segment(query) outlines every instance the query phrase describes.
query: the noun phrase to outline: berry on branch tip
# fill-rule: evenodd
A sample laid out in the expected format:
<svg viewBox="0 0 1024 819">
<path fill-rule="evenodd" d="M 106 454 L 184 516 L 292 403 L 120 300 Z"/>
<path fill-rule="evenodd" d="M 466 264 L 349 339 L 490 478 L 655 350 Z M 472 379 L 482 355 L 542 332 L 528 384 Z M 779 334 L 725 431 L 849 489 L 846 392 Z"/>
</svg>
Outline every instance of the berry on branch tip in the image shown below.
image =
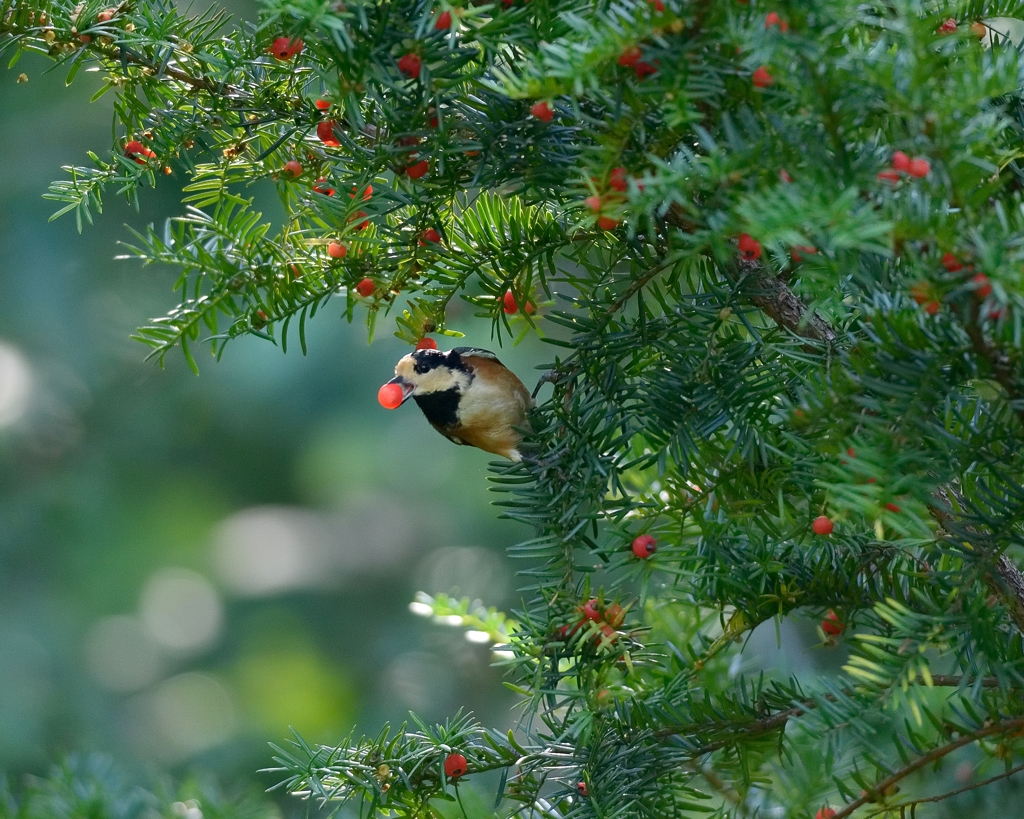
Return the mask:
<svg viewBox="0 0 1024 819">
<path fill-rule="evenodd" d="M 437 349 L 437 344 L 435 340 L 428 337 L 424 337 L 417 342 L 415 346 L 415 350 L 424 350 L 428 349 L 435 350 Z"/>
<path fill-rule="evenodd" d="M 579 781 L 576 786 L 577 791 L 580 796 L 587 797 L 589 796 L 588 787 L 586 781 Z"/>
<path fill-rule="evenodd" d="M 503 309 L 506 314 L 514 314 L 519 311 L 519 306 L 515 298 L 513 291 L 510 289 L 505 292 L 503 299 Z"/>
<path fill-rule="evenodd" d="M 341 145 L 335 133 L 338 124 L 336 120 L 326 120 L 317 124 L 316 131 L 318 137 L 326 146 L 333 147 L 337 147 Z"/>
<path fill-rule="evenodd" d="M 635 538 L 632 542 L 631 547 L 634 554 L 637 558 L 644 559 L 648 558 L 656 552 L 656 541 L 654 537 L 648 534 L 643 534 Z"/>
<path fill-rule="evenodd" d="M 905 152 L 897 150 L 892 154 L 892 165 L 893 169 L 899 172 L 909 172 L 910 162 L 911 162 L 910 158 Z"/>
<path fill-rule="evenodd" d="M 816 517 L 812 524 L 812 529 L 815 534 L 822 536 L 830 535 L 833 531 L 834 527 L 833 521 L 828 517 L 824 515 Z"/>
<path fill-rule="evenodd" d="M 594 598 L 587 601 L 582 608 L 582 612 L 585 618 L 598 623 L 601 619 L 601 612 L 598 606 L 598 602 L 596 598 Z"/>
<path fill-rule="evenodd" d="M 281 61 L 285 61 L 289 60 L 302 51 L 304 47 L 304 43 L 301 39 L 282 36 L 275 39 L 268 50 L 275 58 Z"/>
<path fill-rule="evenodd" d="M 930 164 L 927 159 L 918 157 L 911 160 L 908 169 L 909 175 L 916 178 L 925 178 L 930 172 Z"/>
<path fill-rule="evenodd" d="M 742 233 L 738 239 L 738 247 L 741 257 L 748 261 L 757 260 L 762 254 L 762 248 L 761 244 L 747 233 Z"/>
<path fill-rule="evenodd" d="M 540 101 L 532 105 L 530 109 L 531 114 L 538 119 L 544 122 L 550 122 L 554 116 L 554 111 L 547 101 Z"/>
<path fill-rule="evenodd" d="M 429 161 L 424 159 L 411 165 L 406 168 L 406 172 L 409 177 L 413 179 L 420 179 L 428 173 L 430 165 L 429 166 Z"/>
<path fill-rule="evenodd" d="M 338 259 L 343 259 L 347 254 L 347 248 L 345 245 L 335 241 L 329 243 L 327 249 L 327 253 L 331 258 Z"/>
<path fill-rule="evenodd" d="M 952 252 L 945 252 L 941 259 L 941 263 L 946 270 L 950 272 L 957 272 L 963 269 L 964 266 Z"/>
<path fill-rule="evenodd" d="M 290 160 L 284 164 L 284 170 L 285 174 L 294 179 L 302 175 L 304 168 L 297 160 Z"/>
<path fill-rule="evenodd" d="M 618 65 L 625 67 L 634 67 L 642 56 L 642 50 L 637 46 L 630 46 L 622 52 L 618 59 Z"/>
<path fill-rule="evenodd" d="M 774 84 L 774 79 L 771 75 L 766 66 L 762 65 L 757 68 L 753 73 L 751 79 L 754 86 L 760 88 L 766 88 Z"/>
<path fill-rule="evenodd" d="M 450 29 L 452 22 L 452 14 L 448 11 L 444 11 L 439 15 L 434 27 L 437 30 L 441 30 Z"/>
<path fill-rule="evenodd" d="M 824 633 L 832 637 L 842 634 L 847 625 L 841 621 L 839 617 L 834 611 L 829 609 L 821 623 L 821 628 Z"/>
<path fill-rule="evenodd" d="M 420 56 L 412 52 L 409 52 L 399 59 L 397 64 L 400 71 L 408 77 L 413 78 L 419 77 L 422 65 L 422 60 Z"/>
<path fill-rule="evenodd" d="M 451 753 L 446 758 L 444 762 L 444 770 L 447 777 L 454 779 L 461 777 L 467 772 L 467 760 L 462 754 L 456 753 Z"/>
<path fill-rule="evenodd" d="M 364 298 L 370 297 L 375 292 L 375 284 L 372 279 L 367 277 L 359 281 L 355 288 L 357 293 Z"/>
</svg>

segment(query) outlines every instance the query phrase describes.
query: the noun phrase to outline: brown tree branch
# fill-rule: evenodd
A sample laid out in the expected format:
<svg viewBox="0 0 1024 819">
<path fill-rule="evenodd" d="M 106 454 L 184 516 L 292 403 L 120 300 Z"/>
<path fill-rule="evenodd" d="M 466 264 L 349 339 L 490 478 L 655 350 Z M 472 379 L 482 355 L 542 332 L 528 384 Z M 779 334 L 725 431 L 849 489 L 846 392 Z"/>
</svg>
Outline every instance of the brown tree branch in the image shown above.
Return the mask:
<svg viewBox="0 0 1024 819">
<path fill-rule="evenodd" d="M 957 795 L 988 785 L 1024 770 L 1024 763 L 1002 773 L 971 785 L 938 795 L 934 796 L 910 800 L 889 806 L 892 810 L 915 806 L 920 804 L 940 802 Z"/>
</svg>

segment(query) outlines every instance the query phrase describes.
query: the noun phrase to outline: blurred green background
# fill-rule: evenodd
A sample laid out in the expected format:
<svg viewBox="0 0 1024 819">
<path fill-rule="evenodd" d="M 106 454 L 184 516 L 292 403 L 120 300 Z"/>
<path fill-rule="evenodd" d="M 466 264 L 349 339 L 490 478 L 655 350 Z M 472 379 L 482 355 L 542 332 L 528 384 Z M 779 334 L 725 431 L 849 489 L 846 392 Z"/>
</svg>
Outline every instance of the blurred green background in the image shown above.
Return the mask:
<svg viewBox="0 0 1024 819">
<path fill-rule="evenodd" d="M 494 728 L 511 724 L 510 703 L 487 648 L 408 612 L 415 591 L 458 592 L 497 606 L 514 605 L 515 580 L 504 547 L 527 534 L 519 525 L 500 520 L 488 488 L 485 452 L 454 447 L 431 429 L 413 405 L 391 414 L 378 407 L 375 394 L 409 346 L 393 338 L 383 319 L 375 343 L 367 346 L 365 325 L 345 325 L 341 299 L 310 323 L 308 357 L 251 337 L 231 343 L 221 363 L 201 355 L 199 378 L 172 355 L 165 370 L 144 361 L 147 349 L 128 337 L 136 326 L 174 306 L 174 271 L 113 260 L 129 230 L 178 213 L 178 173 L 144 194 L 141 215 L 111 194 L 97 223 L 78 235 L 73 217 L 47 222 L 56 205 L 40 198 L 63 164 L 87 164 L 86 150 L 106 152 L 111 144 L 111 96 L 89 105 L 101 75 L 83 74 L 67 89 L 62 69 L 27 55 L 13 68 L 0 69 L 0 507 L 0 772 L 44 772 L 68 751 L 104 751 L 130 770 L 209 770 L 226 780 L 247 779 L 271 761 L 267 741 L 286 741 L 291 725 L 310 741 L 339 742 L 355 725 L 370 734 L 413 711 L 437 721 L 464 705 Z M 501 355 L 531 386 L 545 351 L 530 341 Z M 462 310 L 469 343 L 492 347 L 489 324 Z M 276 207 L 269 187 L 252 191 L 271 218 Z M 234 16 L 255 17 L 255 5 L 230 5 Z"/>
</svg>

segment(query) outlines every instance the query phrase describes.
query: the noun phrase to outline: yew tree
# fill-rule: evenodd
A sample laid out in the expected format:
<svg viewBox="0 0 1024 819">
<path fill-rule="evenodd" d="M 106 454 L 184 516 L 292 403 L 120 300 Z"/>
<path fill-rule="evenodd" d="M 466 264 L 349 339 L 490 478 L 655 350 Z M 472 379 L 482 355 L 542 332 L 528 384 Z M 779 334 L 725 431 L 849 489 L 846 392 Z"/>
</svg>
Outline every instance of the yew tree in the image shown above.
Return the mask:
<svg viewBox="0 0 1024 819">
<path fill-rule="evenodd" d="M 449 347 L 472 322 L 490 322 L 495 347 L 535 332 L 550 346 L 521 463 L 491 466 L 501 514 L 531 527 L 532 536 L 516 547 L 522 604 L 507 614 L 430 589 L 413 606 L 490 640 L 520 701 L 507 726 L 483 726 L 464 713 L 437 727 L 416 722 L 323 746 L 281 742 L 272 765 L 286 791 L 366 816 L 687 817 L 1015 816 L 1015 774 L 1024 767 L 1024 577 L 1019 570 L 1024 516 L 1024 63 L 1011 35 L 1024 3 L 1010 1 L 684 0 L 264 0 L 256 22 L 231 21 L 215 10 L 192 15 L 168 0 L 1 0 L 0 51 L 49 55 L 69 75 L 98 67 L 112 96 L 115 140 L 65 172 L 47 195 L 83 226 L 111 195 L 135 201 L 146 186 L 182 186 L 181 214 L 125 241 L 125 256 L 178 269 L 177 302 L 137 331 L 155 361 L 183 354 L 191 366 L 246 333 L 305 350 L 307 321 L 366 320 L 371 333 L 385 321 L 411 346 L 428 336 Z M 812 656 L 820 673 L 794 673 L 743 654 L 753 634 Z M 271 220 L 254 211 L 254 189 L 276 189 L 285 216 Z M 453 317 L 452 300 L 468 301 L 477 318 Z"/>
</svg>

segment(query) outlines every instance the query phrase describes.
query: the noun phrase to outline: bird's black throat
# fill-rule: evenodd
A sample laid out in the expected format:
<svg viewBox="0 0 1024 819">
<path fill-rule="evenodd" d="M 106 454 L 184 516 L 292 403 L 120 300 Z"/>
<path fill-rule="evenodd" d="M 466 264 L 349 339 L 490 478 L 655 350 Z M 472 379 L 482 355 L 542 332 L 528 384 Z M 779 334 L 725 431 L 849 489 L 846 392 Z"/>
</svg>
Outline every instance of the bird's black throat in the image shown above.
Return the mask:
<svg viewBox="0 0 1024 819">
<path fill-rule="evenodd" d="M 453 428 L 458 422 L 457 411 L 459 406 L 461 394 L 459 388 L 455 387 L 448 390 L 412 396 L 429 422 L 436 427 L 443 428 Z"/>
</svg>

